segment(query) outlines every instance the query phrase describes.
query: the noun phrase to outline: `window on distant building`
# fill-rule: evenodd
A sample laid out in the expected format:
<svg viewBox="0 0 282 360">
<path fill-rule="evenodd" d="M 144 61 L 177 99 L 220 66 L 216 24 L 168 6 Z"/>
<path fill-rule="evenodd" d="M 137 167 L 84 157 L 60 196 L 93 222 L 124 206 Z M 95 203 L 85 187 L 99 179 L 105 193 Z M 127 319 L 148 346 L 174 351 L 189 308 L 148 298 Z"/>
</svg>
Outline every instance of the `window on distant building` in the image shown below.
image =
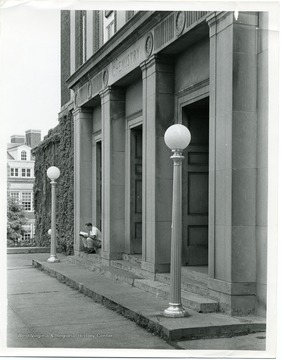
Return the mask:
<svg viewBox="0 0 282 360">
<path fill-rule="evenodd" d="M 21 204 L 22 202 L 23 209 L 27 211 L 31 211 L 32 210 L 31 201 L 32 200 L 31 197 L 31 193 L 29 192 L 23 192 L 22 195 Z"/>
<path fill-rule="evenodd" d="M 18 177 L 19 176 L 18 173 L 18 168 L 11 168 L 10 171 L 10 176 L 13 177 Z"/>
<path fill-rule="evenodd" d="M 23 228 L 23 229 L 25 232 L 22 237 L 23 240 L 30 240 L 32 237 L 32 228 L 30 224 L 26 224 L 28 225 L 24 225 Z"/>
<path fill-rule="evenodd" d="M 19 192 L 10 192 L 10 198 L 17 202 L 19 202 Z"/>
<path fill-rule="evenodd" d="M 30 240 L 31 238 L 31 234 L 29 233 L 24 233 L 23 238 L 22 236 L 23 240 Z"/>
<path fill-rule="evenodd" d="M 27 177 L 31 177 L 31 169 L 26 169 L 26 175 Z"/>
<path fill-rule="evenodd" d="M 22 171 L 22 177 L 25 177 L 26 175 L 26 169 L 23 168 Z"/>
<path fill-rule="evenodd" d="M 24 149 L 22 152 L 21 150 L 21 160 L 27 160 L 27 153 Z"/>
</svg>

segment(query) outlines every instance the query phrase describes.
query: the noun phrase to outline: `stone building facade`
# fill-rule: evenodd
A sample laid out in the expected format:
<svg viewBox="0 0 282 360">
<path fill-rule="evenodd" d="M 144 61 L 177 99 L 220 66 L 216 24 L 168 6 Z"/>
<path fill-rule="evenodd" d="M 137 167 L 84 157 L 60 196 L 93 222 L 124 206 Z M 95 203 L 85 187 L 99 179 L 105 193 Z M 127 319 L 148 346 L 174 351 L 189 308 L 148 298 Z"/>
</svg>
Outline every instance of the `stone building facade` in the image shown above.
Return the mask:
<svg viewBox="0 0 282 360">
<path fill-rule="evenodd" d="M 183 224 L 182 265 L 198 272 L 206 272 L 208 277 L 207 290 L 209 297 L 219 300 L 221 310 L 231 314 L 253 314 L 266 315 L 267 266 L 267 173 L 268 85 L 268 18 L 266 13 L 240 12 L 237 21 L 233 12 L 145 11 L 62 11 L 62 107 L 60 116 L 71 111 L 74 124 L 74 200 L 75 212 L 74 250 L 77 255 L 83 248 L 78 234 L 86 222 L 91 221 L 101 228 L 103 241 L 101 256 L 105 265 L 125 254 L 140 254 L 142 258 L 142 269 L 153 275 L 169 271 L 170 263 L 171 210 L 172 196 L 172 165 L 169 151 L 163 139 L 166 128 L 175 123 L 182 123 L 190 129 L 192 141 L 184 152 L 183 171 Z"/>
</svg>

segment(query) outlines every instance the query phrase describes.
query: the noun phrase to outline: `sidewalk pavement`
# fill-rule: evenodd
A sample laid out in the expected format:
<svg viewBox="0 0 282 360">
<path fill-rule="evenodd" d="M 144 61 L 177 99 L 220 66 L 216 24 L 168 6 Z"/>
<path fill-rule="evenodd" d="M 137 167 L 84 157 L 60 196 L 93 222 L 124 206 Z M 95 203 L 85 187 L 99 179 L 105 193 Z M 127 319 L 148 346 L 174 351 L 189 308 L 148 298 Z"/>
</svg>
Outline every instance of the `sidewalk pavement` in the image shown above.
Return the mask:
<svg viewBox="0 0 282 360">
<path fill-rule="evenodd" d="M 7 347 L 37 348 L 94 348 L 163 349 L 169 350 L 174 348 L 165 341 L 141 328 L 131 321 L 108 309 L 49 276 L 33 268 L 31 264 L 35 254 L 7 255 L 8 263 L 8 296 Z M 48 254 L 36 254 L 37 258 L 44 260 L 48 258 Z"/>
<path fill-rule="evenodd" d="M 66 281 L 62 274 L 64 268 L 73 279 L 83 275 L 84 282 L 78 290 L 89 296 L 94 294 L 87 293 L 86 288 L 87 281 L 97 288 L 102 286 L 101 280 L 102 276 L 72 264 L 67 263 L 61 254 L 61 263 L 53 264 L 46 263 L 49 254 L 23 254 L 19 255 L 8 255 L 8 296 L 9 300 L 8 335 L 8 346 L 37 347 L 49 347 L 108 348 L 175 349 L 185 349 L 250 350 L 260 351 L 265 349 L 266 334 L 264 331 L 246 335 L 223 338 L 171 341 L 170 344 L 139 327 L 134 323 L 88 298 L 31 267 L 31 259 L 36 259 L 38 264 L 44 264 L 50 268 L 53 276 L 55 276 L 56 269 L 60 269 L 61 281 Z M 122 300 L 137 302 L 132 292 L 140 291 L 122 283 L 117 284 L 112 280 L 103 278 L 104 290 L 106 285 L 112 283 L 111 287 L 106 289 L 108 298 L 113 298 L 117 296 Z M 215 319 L 225 326 L 222 314 L 194 314 L 190 312 L 191 321 L 200 317 L 204 322 L 214 321 Z M 173 324 L 176 319 L 161 319 L 162 322 Z M 165 300 L 157 299 L 158 304 L 162 307 L 167 305 Z M 43 336 L 34 338 L 26 335 L 35 333 Z M 74 334 L 84 334 L 84 337 L 70 337 Z M 139 297 L 138 307 L 143 311 L 142 304 Z M 156 299 L 151 295 L 147 293 L 148 298 L 152 298 L 156 304 Z M 116 294 L 116 286 L 118 286 L 120 293 Z M 149 309 L 153 314 L 156 309 Z M 120 310 L 117 306 L 114 310 Z M 64 337 L 58 335 L 70 335 Z M 177 319 L 181 321 L 188 319 Z"/>
</svg>

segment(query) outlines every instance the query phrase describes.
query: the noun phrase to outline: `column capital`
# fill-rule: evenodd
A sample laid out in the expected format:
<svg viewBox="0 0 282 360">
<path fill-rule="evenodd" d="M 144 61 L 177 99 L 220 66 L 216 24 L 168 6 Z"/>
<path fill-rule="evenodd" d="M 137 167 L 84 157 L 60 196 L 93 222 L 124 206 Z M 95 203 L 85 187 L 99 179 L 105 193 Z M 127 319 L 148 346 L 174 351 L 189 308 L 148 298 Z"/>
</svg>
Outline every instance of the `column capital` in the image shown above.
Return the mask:
<svg viewBox="0 0 282 360">
<path fill-rule="evenodd" d="M 111 100 L 124 100 L 124 96 L 125 92 L 123 87 L 111 86 L 109 86 L 107 87 L 101 91 L 99 93 L 100 98 L 103 99 L 107 96 L 111 96 Z"/>
<path fill-rule="evenodd" d="M 75 116 L 79 116 L 79 114 L 89 114 L 93 112 L 93 109 L 92 108 L 84 107 L 76 107 L 72 112 L 73 115 Z"/>
<path fill-rule="evenodd" d="M 140 66 L 142 73 L 143 79 L 147 74 L 147 70 L 148 70 L 154 66 L 156 66 L 161 65 L 156 70 L 166 72 L 174 72 L 174 69 L 170 68 L 170 66 L 175 63 L 174 62 L 173 58 L 169 56 L 161 56 L 158 54 L 153 54 L 151 57 L 141 63 Z"/>
<path fill-rule="evenodd" d="M 156 54 L 154 54 L 140 64 L 141 71 L 143 72 L 145 71 L 152 66 L 156 64 L 158 57 L 158 55 Z"/>
</svg>

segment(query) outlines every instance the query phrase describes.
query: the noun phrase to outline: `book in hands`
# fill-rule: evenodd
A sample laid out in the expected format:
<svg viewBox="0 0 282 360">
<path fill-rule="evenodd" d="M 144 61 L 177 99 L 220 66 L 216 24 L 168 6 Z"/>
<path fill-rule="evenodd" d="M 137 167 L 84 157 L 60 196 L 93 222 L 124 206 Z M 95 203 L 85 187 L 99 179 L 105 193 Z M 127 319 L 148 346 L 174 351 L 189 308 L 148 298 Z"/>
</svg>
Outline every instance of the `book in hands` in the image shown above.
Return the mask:
<svg viewBox="0 0 282 360">
<path fill-rule="evenodd" d="M 88 236 L 88 233 L 84 232 L 81 231 L 79 234 L 79 235 L 84 237 L 85 238 L 89 237 Z"/>
</svg>

